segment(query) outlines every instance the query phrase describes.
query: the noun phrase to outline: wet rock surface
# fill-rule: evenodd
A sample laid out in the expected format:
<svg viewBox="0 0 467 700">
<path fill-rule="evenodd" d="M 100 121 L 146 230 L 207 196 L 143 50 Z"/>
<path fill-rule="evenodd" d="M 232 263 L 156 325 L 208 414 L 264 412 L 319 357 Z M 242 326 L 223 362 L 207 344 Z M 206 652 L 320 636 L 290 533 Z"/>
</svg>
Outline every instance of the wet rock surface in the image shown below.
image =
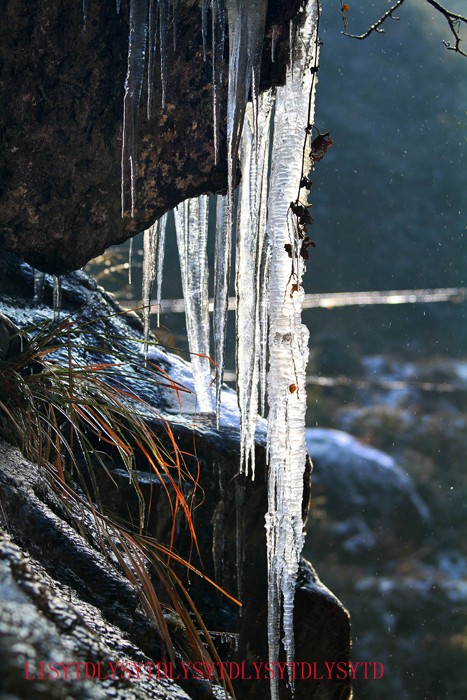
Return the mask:
<svg viewBox="0 0 467 700">
<path fill-rule="evenodd" d="M 17 450 L 2 442 L 0 446 L 0 494 L 2 505 L 0 517 L 0 647 L 2 660 L 1 697 L 16 698 L 46 697 L 55 698 L 141 698 L 153 697 L 167 700 L 189 698 L 181 689 L 166 679 L 150 678 L 146 671 L 136 683 L 120 677 L 114 678 L 108 662 L 123 660 L 144 664 L 161 657 L 157 631 L 137 608 L 137 598 L 129 583 L 91 546 L 86 542 L 35 495 L 35 490 L 48 491 L 36 467 L 20 456 Z M 69 667 L 69 679 L 65 677 L 61 663 L 83 662 L 81 667 Z M 146 642 L 144 652 L 131 638 Z M 40 662 L 46 663 L 42 679 Z M 49 668 L 49 663 L 55 663 L 54 669 Z M 86 680 L 86 669 L 91 679 Z M 84 662 L 91 662 L 86 668 Z"/>
</svg>

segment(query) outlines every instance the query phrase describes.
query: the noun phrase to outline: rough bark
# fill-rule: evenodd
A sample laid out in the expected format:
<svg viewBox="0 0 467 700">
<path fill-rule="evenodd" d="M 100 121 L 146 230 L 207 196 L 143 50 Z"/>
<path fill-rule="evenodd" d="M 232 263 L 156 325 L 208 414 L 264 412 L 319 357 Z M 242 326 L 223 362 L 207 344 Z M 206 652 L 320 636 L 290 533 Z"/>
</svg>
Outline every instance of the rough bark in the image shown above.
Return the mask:
<svg viewBox="0 0 467 700">
<path fill-rule="evenodd" d="M 201 18 L 199 3 L 187 0 L 178 3 L 177 51 L 170 40 L 167 106 L 161 110 L 160 81 L 156 74 L 153 118 L 148 122 L 143 105 L 140 112 L 136 211 L 133 219 L 128 212 L 121 216 L 120 187 L 121 135 L 123 92 L 127 63 L 128 31 L 128 6 L 123 1 L 120 16 L 116 12 L 115 0 L 90 0 L 86 30 L 84 26 L 81 1 L 47 0 L 24 4 L 18 0 L 1 1 L 0 44 L 0 245 L 43 271 L 60 273 L 79 268 L 112 244 L 121 242 L 141 231 L 162 214 L 187 197 L 226 188 L 225 84 L 221 96 L 222 116 L 219 165 L 214 164 L 210 51 L 205 62 L 202 57 Z M 277 0 L 269 2 L 262 71 L 262 87 L 283 81 L 288 52 L 288 24 L 300 3 Z M 276 63 L 270 63 L 272 26 L 276 37 Z"/>
</svg>

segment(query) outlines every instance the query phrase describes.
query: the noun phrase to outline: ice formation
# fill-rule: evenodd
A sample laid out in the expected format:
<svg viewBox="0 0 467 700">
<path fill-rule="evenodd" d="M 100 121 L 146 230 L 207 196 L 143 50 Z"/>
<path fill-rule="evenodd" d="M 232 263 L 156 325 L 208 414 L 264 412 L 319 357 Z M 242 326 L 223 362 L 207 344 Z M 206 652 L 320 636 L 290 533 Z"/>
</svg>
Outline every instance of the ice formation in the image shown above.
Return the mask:
<svg viewBox="0 0 467 700">
<path fill-rule="evenodd" d="M 127 71 L 124 90 L 121 167 L 121 198 L 122 216 L 127 209 L 126 200 L 126 184 L 130 184 L 130 205 L 131 213 L 133 217 L 136 198 L 137 159 L 136 150 L 138 127 L 138 117 L 145 67 L 145 62 L 148 26 L 148 0 L 130 0 L 130 20 Z"/>
<path fill-rule="evenodd" d="M 258 407 L 264 412 L 266 392 L 269 409 L 267 442 L 269 469 L 267 531 L 269 604 L 268 632 L 270 661 L 274 663 L 279 659 L 281 625 L 284 631 L 283 644 L 288 662 L 294 661 L 293 610 L 296 579 L 303 541 L 302 502 L 306 450 L 305 441 L 305 372 L 308 354 L 308 331 L 301 322 L 302 276 L 304 271 L 303 234 L 297 219 L 297 207 L 307 208 L 307 190 L 299 188 L 309 165 L 307 140 L 314 107 L 314 88 L 318 47 L 317 37 L 318 5 L 316 0 L 305 2 L 295 20 L 290 23 L 290 50 L 286 84 L 260 96 L 259 79 L 268 0 L 200 0 L 203 60 L 211 59 L 214 151 L 217 162 L 219 143 L 219 94 L 224 70 L 223 55 L 226 18 L 229 42 L 227 117 L 228 194 L 216 198 L 216 221 L 213 332 L 217 371 L 215 401 L 219 421 L 234 226 L 236 222 L 237 381 L 241 436 L 241 469 L 254 475 L 254 454 Z M 213 411 L 211 383 L 207 245 L 208 219 L 208 198 L 204 196 L 183 202 L 174 211 L 193 377 L 199 412 Z M 166 98 L 168 37 L 170 17 L 175 24 L 176 3 L 165 0 L 156 0 L 131 0 L 128 68 L 125 86 L 122 160 L 122 210 L 125 211 L 125 193 L 129 183 L 132 211 L 136 200 L 136 148 L 137 120 L 146 56 L 148 50 L 148 81 L 153 82 L 155 70 L 155 36 L 159 36 L 160 74 L 163 106 Z M 145 233 L 144 305 L 150 309 L 150 292 L 157 267 L 157 302 L 160 309 L 164 229 L 160 228 L 158 248 L 154 226 Z M 217 539 L 221 536 L 222 509 L 218 513 L 215 562 L 218 569 L 221 564 Z M 240 155 L 242 178 L 235 212 L 238 155 Z M 277 27 L 272 28 L 270 61 L 276 57 Z M 239 531 L 238 578 L 241 586 L 242 545 Z M 273 700 L 279 697 L 277 680 L 270 681 Z M 242 510 L 241 492 L 237 492 L 237 509 Z M 148 116 L 151 112 L 152 87 L 148 95 Z"/>
<path fill-rule="evenodd" d="M 187 333 L 197 399 L 200 412 L 210 412 L 212 408 L 210 387 L 211 381 L 210 371 L 208 269 L 207 246 L 208 222 L 208 197 L 204 194 L 198 198 L 186 200 L 174 210 L 175 221 L 184 299 L 185 299 Z"/>
<path fill-rule="evenodd" d="M 160 312 L 162 296 L 162 290 L 163 274 L 165 251 L 166 226 L 167 224 L 167 214 L 164 214 L 159 221 L 159 229 L 158 242 L 157 259 L 156 282 L 156 293 L 157 315 L 157 326 L 160 327 Z"/>
<path fill-rule="evenodd" d="M 264 328 L 264 322 L 260 324 L 260 311 L 264 306 L 267 279 L 264 275 L 264 266 L 269 253 L 269 247 L 266 235 L 266 212 L 271 119 L 273 97 L 270 91 L 260 96 L 258 103 L 258 114 L 254 114 L 252 104 L 248 105 L 244 124 L 241 148 L 242 178 L 239 196 L 237 223 L 236 270 L 237 388 L 241 420 L 241 469 L 248 472 L 249 464 L 254 479 L 254 455 L 255 433 L 258 410 L 258 384 Z"/>
<path fill-rule="evenodd" d="M 313 110 L 313 74 L 311 70 L 317 58 L 316 27 L 317 23 L 317 8 L 313 3 L 305 13 L 294 42 L 293 61 L 289 66 L 285 86 L 277 88 L 267 226 L 272 248 L 269 281 L 269 366 L 267 392 L 269 408 L 268 421 L 268 512 L 266 518 L 268 561 L 268 633 L 270 662 L 278 660 L 281 621 L 284 632 L 283 643 L 288 661 L 294 661 L 293 611 L 295 587 L 300 556 L 304 541 L 302 515 L 303 479 L 306 455 L 305 436 L 305 421 L 306 401 L 305 384 L 308 353 L 308 330 L 301 322 L 301 282 L 305 262 L 298 252 L 301 246 L 297 236 L 296 220 L 289 205 L 296 200 L 303 169 L 304 133 Z M 271 682 L 272 700 L 279 697 L 277 680 Z M 292 260 L 287 254 L 285 246 L 291 246 Z"/>
</svg>

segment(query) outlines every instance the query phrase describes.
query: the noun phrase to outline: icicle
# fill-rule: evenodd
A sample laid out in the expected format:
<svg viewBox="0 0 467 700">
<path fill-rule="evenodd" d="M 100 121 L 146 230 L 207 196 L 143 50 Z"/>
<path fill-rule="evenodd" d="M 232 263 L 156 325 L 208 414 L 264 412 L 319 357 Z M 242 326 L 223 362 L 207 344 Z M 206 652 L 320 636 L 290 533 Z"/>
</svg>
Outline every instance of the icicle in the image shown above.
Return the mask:
<svg viewBox="0 0 467 700">
<path fill-rule="evenodd" d="M 34 305 L 38 305 L 42 304 L 45 280 L 45 273 L 38 270 L 34 269 L 34 292 L 33 301 Z"/>
<path fill-rule="evenodd" d="M 159 221 L 158 245 L 157 256 L 156 288 L 157 318 L 157 327 L 160 327 L 161 301 L 162 299 L 162 291 L 163 273 L 165 249 L 166 228 L 167 222 L 167 214 L 164 214 Z"/>
<path fill-rule="evenodd" d="M 162 98 L 161 102 L 162 108 L 165 108 L 166 102 L 167 80 L 168 54 L 168 0 L 158 0 L 159 4 L 159 15 L 160 37 L 160 64 L 161 86 L 161 92 Z"/>
<path fill-rule="evenodd" d="M 202 0 L 201 4 L 202 20 L 202 32 L 203 54 L 203 60 L 206 61 L 206 54 L 207 32 L 207 22 L 208 4 L 208 0 Z"/>
<path fill-rule="evenodd" d="M 273 665 L 278 661 L 282 603 L 283 643 L 288 663 L 294 661 L 293 614 L 294 598 L 300 555 L 304 540 L 302 518 L 303 477 L 306 461 L 305 432 L 305 413 L 306 409 L 305 378 L 308 353 L 308 330 L 301 323 L 301 302 L 303 294 L 300 287 L 305 261 L 298 255 L 294 265 L 284 246 L 300 247 L 290 203 L 296 200 L 302 173 L 302 156 L 305 130 L 313 81 L 311 71 L 317 53 L 316 32 L 318 7 L 315 0 L 310 0 L 300 19 L 302 20 L 294 46 L 293 64 L 288 67 L 285 86 L 277 88 L 267 226 L 272 245 L 269 291 L 269 303 L 268 446 L 269 477 L 268 482 L 268 512 L 266 518 L 268 561 L 268 626 L 269 660 Z M 271 681 L 271 700 L 278 700 L 279 694 L 277 678 Z M 289 682 L 293 690 L 293 681 L 289 674 Z"/>
<path fill-rule="evenodd" d="M 130 9 L 130 24 L 127 73 L 125 83 L 123 114 L 122 152 L 121 165 L 121 193 L 122 217 L 126 209 L 126 199 L 125 192 L 128 180 L 128 170 L 130 175 L 131 215 L 133 217 L 136 200 L 137 148 L 138 114 L 144 74 L 147 37 L 148 11 L 148 0 L 131 0 Z"/>
<path fill-rule="evenodd" d="M 143 313 L 144 335 L 144 347 L 145 357 L 147 357 L 148 343 L 150 332 L 151 300 L 151 293 L 155 275 L 156 265 L 157 237 L 158 221 L 143 232 L 143 276 L 142 293 Z"/>
<path fill-rule="evenodd" d="M 217 420 L 219 421 L 221 386 L 223 379 L 226 318 L 222 313 L 226 314 L 230 271 L 230 252 L 233 224 L 234 192 L 236 183 L 237 157 L 246 105 L 249 93 L 252 73 L 259 74 L 257 66 L 264 29 L 268 0 L 251 0 L 247 3 L 242 0 L 226 0 L 226 4 L 229 28 L 229 75 L 227 119 L 228 171 L 228 191 L 225 209 L 225 223 L 222 229 L 222 243 L 218 250 L 223 257 L 218 263 L 219 273 L 216 278 L 215 299 L 217 309 L 215 313 L 216 323 L 216 344 L 215 353 L 217 369 L 216 393 L 217 403 Z"/>
<path fill-rule="evenodd" d="M 271 39 L 271 63 L 275 63 L 275 57 L 276 37 L 277 28 L 274 24 L 272 28 Z"/>
<path fill-rule="evenodd" d="M 214 290 L 214 305 L 213 320 L 216 368 L 216 417 L 218 427 L 220 416 L 220 403 L 224 364 L 225 340 L 228 306 L 230 266 L 231 246 L 231 233 L 226 226 L 226 196 L 218 195 L 216 199 L 216 228 L 215 251 Z"/>
<path fill-rule="evenodd" d="M 265 416 L 266 410 L 266 391 L 267 369 L 268 329 L 268 287 L 270 264 L 270 255 L 271 249 L 269 237 L 266 236 L 263 246 L 261 261 L 259 300 L 259 334 L 260 338 L 259 367 L 259 411 L 262 416 Z"/>
<path fill-rule="evenodd" d="M 172 21 L 173 43 L 173 51 L 176 52 L 177 50 L 177 44 L 178 22 L 178 12 L 177 14 L 178 6 L 178 0 L 172 0 Z"/>
<path fill-rule="evenodd" d="M 219 495 L 212 519 L 213 531 L 212 550 L 215 578 L 216 581 L 222 581 L 224 569 L 225 539 L 225 483 L 224 485 L 225 472 L 219 464 L 215 464 L 213 468 L 217 468 L 218 477 Z"/>
<path fill-rule="evenodd" d="M 155 4 L 157 0 L 149 0 L 148 29 L 148 60 L 147 79 L 148 83 L 147 102 L 147 117 L 149 121 L 152 116 L 153 93 L 154 87 L 154 78 L 155 70 L 154 70 L 157 39 L 157 21 Z"/>
<path fill-rule="evenodd" d="M 237 596 L 241 601 L 243 594 L 243 578 L 244 556 L 245 532 L 244 504 L 245 498 L 245 484 L 243 478 L 237 478 L 235 481 L 235 497 L 236 519 L 236 565 L 237 587 Z"/>
<path fill-rule="evenodd" d="M 267 188 L 270 122 L 273 100 L 271 94 L 267 93 L 261 96 L 257 115 L 253 114 L 252 105 L 248 105 L 244 124 L 241 150 L 242 176 L 238 206 L 237 227 L 236 282 L 237 305 L 236 312 L 237 344 L 237 384 L 238 400 L 241 418 L 240 456 L 240 470 L 247 473 L 250 464 L 253 480 L 255 469 L 254 459 L 255 445 L 255 433 L 258 410 L 258 394 L 259 360 L 261 349 L 260 311 L 261 293 L 265 291 L 261 283 L 261 275 L 264 271 L 263 261 L 265 241 Z"/>
<path fill-rule="evenodd" d="M 211 382 L 209 352 L 209 308 L 207 243 L 208 221 L 208 197 L 204 195 L 196 199 L 186 200 L 174 210 L 178 248 L 182 278 L 183 294 L 186 306 L 186 324 L 195 389 L 200 412 L 212 412 L 210 388 Z"/>
<path fill-rule="evenodd" d="M 53 275 L 53 318 L 55 323 L 60 319 L 62 296 L 62 289 L 61 284 L 62 280 L 61 276 L 57 276 Z"/>
<path fill-rule="evenodd" d="M 120 14 L 121 8 L 121 0 L 116 0 L 116 8 L 117 14 Z"/>
<path fill-rule="evenodd" d="M 134 244 L 134 240 L 135 239 L 131 238 L 129 243 L 128 264 L 128 283 L 131 287 L 132 283 L 132 272 L 133 262 Z"/>
<path fill-rule="evenodd" d="M 83 0 L 82 4 L 83 20 L 83 28 L 85 32 L 87 28 L 88 16 L 88 0 Z"/>
<path fill-rule="evenodd" d="M 224 65 L 223 61 L 225 34 L 225 13 L 223 0 L 211 0 L 211 36 L 212 50 L 211 54 L 212 60 L 213 107 L 213 136 L 215 159 L 217 165 L 219 152 L 219 112 L 220 106 L 219 99 L 220 87 L 223 81 L 223 73 Z"/>
</svg>

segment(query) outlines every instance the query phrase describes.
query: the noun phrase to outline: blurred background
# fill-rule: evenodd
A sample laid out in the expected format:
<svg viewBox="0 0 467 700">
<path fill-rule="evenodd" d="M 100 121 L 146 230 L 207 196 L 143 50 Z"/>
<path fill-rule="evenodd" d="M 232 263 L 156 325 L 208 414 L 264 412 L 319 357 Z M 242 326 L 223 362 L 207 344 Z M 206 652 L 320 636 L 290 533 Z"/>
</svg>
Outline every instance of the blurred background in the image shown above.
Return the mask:
<svg viewBox="0 0 467 700">
<path fill-rule="evenodd" d="M 316 466 L 305 556 L 312 560 L 322 579 L 351 611 L 354 642 L 353 659 L 379 661 L 385 665 L 385 677 L 378 681 L 356 681 L 355 699 L 464 700 L 467 696 L 467 483 L 465 473 L 467 450 L 467 326 L 466 322 L 467 124 L 467 59 L 443 47 L 443 40 L 452 40 L 446 20 L 423 0 L 407 1 L 396 14 L 400 21 L 387 20 L 384 32 L 358 42 L 342 35 L 340 2 L 324 3 L 320 31 L 322 41 L 315 123 L 322 133 L 330 130 L 334 143 L 311 176 L 312 235 L 318 246 L 311 253 L 304 284 L 308 295 L 446 288 L 458 290 L 449 302 L 362 304 L 348 293 L 346 306 L 310 309 L 302 314 L 311 334 L 308 392 L 307 441 Z M 131 285 L 128 281 L 128 244 L 112 248 L 88 266 L 89 271 L 126 306 L 141 305 L 142 235 L 134 239 Z M 347 13 L 349 33 L 361 33 L 390 7 L 385 0 L 353 0 Z M 182 297 L 175 233 L 169 216 L 163 298 L 176 299 Z M 161 343 L 184 351 L 187 347 L 184 314 L 162 314 L 161 327 L 152 329 Z M 235 360 L 233 317 L 230 313 L 226 367 L 233 372 Z M 463 0 L 445 0 L 450 9 L 466 13 L 467 7 Z M 344 431 L 360 441 L 355 442 L 329 430 Z"/>
</svg>

